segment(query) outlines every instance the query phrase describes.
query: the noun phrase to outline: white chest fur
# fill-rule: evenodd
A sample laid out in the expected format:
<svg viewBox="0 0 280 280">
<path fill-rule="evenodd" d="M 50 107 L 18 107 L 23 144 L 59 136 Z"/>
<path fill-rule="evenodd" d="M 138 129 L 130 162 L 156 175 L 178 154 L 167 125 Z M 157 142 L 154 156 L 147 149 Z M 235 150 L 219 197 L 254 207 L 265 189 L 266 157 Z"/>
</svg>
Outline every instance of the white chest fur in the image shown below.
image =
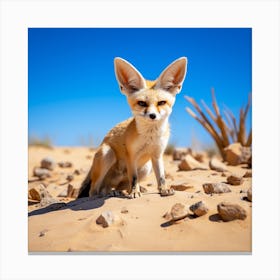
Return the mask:
<svg viewBox="0 0 280 280">
<path fill-rule="evenodd" d="M 159 155 L 163 153 L 165 149 L 169 139 L 169 132 L 168 119 L 160 122 L 145 122 L 137 123 L 137 129 L 139 136 L 133 144 L 134 151 L 136 152 L 138 156 L 142 156 L 144 154 L 155 155 L 155 156 Z"/>
</svg>

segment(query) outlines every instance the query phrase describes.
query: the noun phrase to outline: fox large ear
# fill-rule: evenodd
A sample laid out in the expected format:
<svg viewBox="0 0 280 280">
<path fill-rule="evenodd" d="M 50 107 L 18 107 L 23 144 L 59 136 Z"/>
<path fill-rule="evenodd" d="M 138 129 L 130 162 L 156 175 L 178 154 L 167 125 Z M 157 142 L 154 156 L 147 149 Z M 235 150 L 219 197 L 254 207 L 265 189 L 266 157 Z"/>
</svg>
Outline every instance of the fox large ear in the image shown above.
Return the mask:
<svg viewBox="0 0 280 280">
<path fill-rule="evenodd" d="M 156 88 L 160 88 L 169 92 L 174 95 L 179 93 L 182 87 L 183 82 L 185 78 L 187 70 L 187 58 L 185 57 L 181 57 L 169 65 L 161 74 L 158 79 L 156 84 Z"/>
<path fill-rule="evenodd" d="M 121 92 L 127 95 L 135 92 L 145 87 L 145 80 L 136 68 L 124 59 L 118 57 L 114 59 L 115 73 L 118 82 L 120 87 Z"/>
</svg>

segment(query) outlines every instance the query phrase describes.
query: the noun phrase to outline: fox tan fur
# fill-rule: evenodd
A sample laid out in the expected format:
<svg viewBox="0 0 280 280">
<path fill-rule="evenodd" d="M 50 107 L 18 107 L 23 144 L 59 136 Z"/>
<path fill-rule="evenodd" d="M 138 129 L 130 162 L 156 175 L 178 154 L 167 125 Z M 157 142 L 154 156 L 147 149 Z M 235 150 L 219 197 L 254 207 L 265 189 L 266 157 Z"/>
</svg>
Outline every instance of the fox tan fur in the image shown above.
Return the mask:
<svg viewBox="0 0 280 280">
<path fill-rule="evenodd" d="M 151 172 L 153 168 L 157 181 L 158 188 L 160 195 L 164 196 L 174 194 L 174 190 L 169 188 L 166 184 L 163 160 L 163 154 L 168 142 L 170 133 L 168 119 L 171 113 L 175 101 L 175 97 L 181 90 L 183 82 L 185 78 L 187 67 L 187 59 L 183 57 L 176 60 L 172 63 L 162 72 L 157 80 L 153 81 L 145 80 L 137 69 L 127 61 L 121 58 L 115 58 L 114 62 L 116 78 L 119 84 L 120 90 L 127 98 L 128 103 L 132 111 L 133 117 L 118 124 L 106 135 L 96 152 L 93 161 L 89 174 L 83 183 L 80 190 L 79 197 L 87 196 L 104 195 L 108 194 L 112 189 L 116 190 L 127 189 L 130 197 L 135 198 L 141 196 L 139 181 Z"/>
</svg>

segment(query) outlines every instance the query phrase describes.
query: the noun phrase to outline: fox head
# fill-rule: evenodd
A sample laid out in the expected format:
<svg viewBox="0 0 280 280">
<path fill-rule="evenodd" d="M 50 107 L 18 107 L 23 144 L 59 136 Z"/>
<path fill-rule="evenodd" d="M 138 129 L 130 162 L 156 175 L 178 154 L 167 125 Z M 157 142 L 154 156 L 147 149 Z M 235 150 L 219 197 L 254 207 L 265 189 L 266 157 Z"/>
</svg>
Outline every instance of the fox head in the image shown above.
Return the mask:
<svg viewBox="0 0 280 280">
<path fill-rule="evenodd" d="M 175 96 L 181 91 L 182 85 L 186 75 L 187 65 L 187 57 L 182 57 L 176 60 L 167 67 L 160 75 L 157 80 L 153 81 L 145 80 L 141 74 L 132 64 L 121 58 L 117 57 L 114 61 L 115 71 L 116 76 L 121 92 L 126 95 L 129 105 L 136 120 L 139 120 L 149 122 L 156 122 L 167 119 L 171 113 L 175 100 Z"/>
</svg>

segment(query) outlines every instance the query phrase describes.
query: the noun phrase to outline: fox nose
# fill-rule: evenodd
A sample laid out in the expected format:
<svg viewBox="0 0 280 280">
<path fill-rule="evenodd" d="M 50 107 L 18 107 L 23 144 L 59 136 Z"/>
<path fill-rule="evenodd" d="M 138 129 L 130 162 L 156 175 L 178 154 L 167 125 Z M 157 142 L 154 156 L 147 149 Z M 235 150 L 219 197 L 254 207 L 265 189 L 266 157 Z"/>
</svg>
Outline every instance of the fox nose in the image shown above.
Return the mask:
<svg viewBox="0 0 280 280">
<path fill-rule="evenodd" d="M 156 118 L 156 114 L 152 113 L 150 114 L 149 115 L 149 116 L 151 119 L 155 119 Z"/>
</svg>

